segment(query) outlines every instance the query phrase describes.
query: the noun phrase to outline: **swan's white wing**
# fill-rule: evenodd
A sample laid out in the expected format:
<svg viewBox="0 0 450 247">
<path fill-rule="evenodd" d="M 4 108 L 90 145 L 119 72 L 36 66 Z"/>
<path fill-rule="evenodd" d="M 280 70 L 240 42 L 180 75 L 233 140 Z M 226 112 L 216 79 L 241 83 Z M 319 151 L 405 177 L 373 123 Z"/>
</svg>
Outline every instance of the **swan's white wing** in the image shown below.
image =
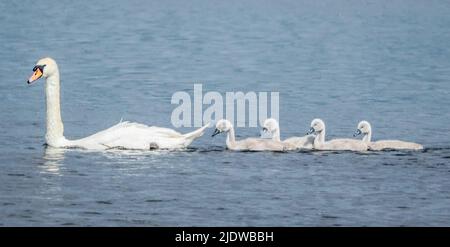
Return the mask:
<svg viewBox="0 0 450 247">
<path fill-rule="evenodd" d="M 332 139 L 334 140 L 327 141 L 323 146 L 324 149 L 331 150 L 339 150 L 358 151 L 364 151 L 368 149 L 368 148 L 367 144 L 360 140 L 352 139 Z"/>
<path fill-rule="evenodd" d="M 394 140 L 383 140 L 379 141 L 373 142 L 369 144 L 369 148 L 372 150 L 396 149 L 398 150 L 402 149 L 411 150 L 419 150 L 423 149 L 423 146 L 419 144 L 415 143 L 402 141 Z"/>
<path fill-rule="evenodd" d="M 180 146 L 185 140 L 184 136 L 180 133 L 171 129 L 151 126 L 148 126 L 143 124 L 128 122 L 121 122 L 107 129 L 82 139 L 75 141 L 76 145 L 88 148 L 102 149 L 109 148 L 142 149 L 149 149 L 151 146 L 159 148 L 179 148 Z"/>
<path fill-rule="evenodd" d="M 289 147 L 293 147 L 295 149 L 311 149 L 313 148 L 313 144 L 315 137 L 312 135 L 306 135 L 308 136 L 298 137 L 293 137 L 286 139 L 283 141 L 282 142 Z"/>
<path fill-rule="evenodd" d="M 238 141 L 235 142 L 233 147 L 229 148 L 235 150 L 237 150 L 246 151 L 244 150 L 251 151 L 284 151 L 285 149 L 284 145 L 280 142 L 271 140 L 271 139 L 252 138 L 249 138 Z"/>
</svg>

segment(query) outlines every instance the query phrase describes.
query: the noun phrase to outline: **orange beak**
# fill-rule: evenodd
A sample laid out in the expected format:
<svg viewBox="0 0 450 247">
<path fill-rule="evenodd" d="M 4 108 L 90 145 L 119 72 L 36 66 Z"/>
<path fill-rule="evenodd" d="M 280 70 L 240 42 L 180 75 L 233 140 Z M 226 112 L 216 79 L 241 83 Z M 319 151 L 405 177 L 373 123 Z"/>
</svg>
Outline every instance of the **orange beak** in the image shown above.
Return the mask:
<svg viewBox="0 0 450 247">
<path fill-rule="evenodd" d="M 28 80 L 27 82 L 28 84 L 32 84 L 32 83 L 40 78 L 43 74 L 42 70 L 40 68 L 36 68 L 34 71 L 34 72 Z"/>
</svg>

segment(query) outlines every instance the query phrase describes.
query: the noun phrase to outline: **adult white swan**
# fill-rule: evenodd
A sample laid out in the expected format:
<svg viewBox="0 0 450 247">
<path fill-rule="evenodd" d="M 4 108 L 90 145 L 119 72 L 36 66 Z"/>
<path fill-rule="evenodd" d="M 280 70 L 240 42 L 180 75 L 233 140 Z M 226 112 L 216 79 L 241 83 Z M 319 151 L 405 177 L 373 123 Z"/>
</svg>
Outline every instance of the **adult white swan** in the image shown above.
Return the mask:
<svg viewBox="0 0 450 247">
<path fill-rule="evenodd" d="M 282 143 L 268 139 L 256 138 L 249 138 L 238 141 L 236 141 L 235 136 L 234 128 L 230 121 L 225 119 L 221 119 L 216 124 L 216 128 L 212 136 L 214 137 L 218 134 L 223 133 L 227 133 L 226 144 L 228 149 L 238 151 L 284 151 L 285 149 Z"/>
<path fill-rule="evenodd" d="M 334 139 L 329 141 L 325 141 L 325 133 L 326 135 L 325 123 L 320 119 L 314 119 L 311 123 L 311 128 L 308 134 L 315 133 L 316 135 L 313 144 L 313 148 L 319 150 L 336 150 L 359 151 L 364 151 L 368 149 L 368 147 L 366 143 L 362 141 L 353 139 Z"/>
<path fill-rule="evenodd" d="M 30 84 L 42 77 L 46 79 L 47 129 L 45 137 L 47 145 L 54 147 L 78 147 L 88 149 L 92 149 L 103 150 L 111 148 L 136 149 L 174 149 L 185 148 L 194 140 L 202 135 L 209 124 L 195 131 L 186 134 L 182 134 L 171 129 L 149 126 L 143 124 L 128 122 L 121 122 L 107 129 L 82 139 L 74 140 L 69 140 L 64 137 L 64 129 L 60 109 L 60 77 L 58 67 L 55 61 L 50 58 L 43 58 L 38 61 L 33 69 L 34 72 L 27 82 Z"/>
<path fill-rule="evenodd" d="M 315 139 L 313 135 L 308 135 L 301 137 L 294 137 L 288 138 L 282 141 L 281 140 L 280 135 L 281 137 L 279 124 L 277 120 L 272 118 L 269 118 L 264 121 L 263 127 L 263 131 L 268 132 L 272 135 L 272 140 L 283 143 L 283 144 L 287 150 L 306 149 L 312 149 L 314 140 Z"/>
<path fill-rule="evenodd" d="M 373 150 L 378 151 L 388 149 L 395 149 L 400 150 L 398 149 L 417 150 L 422 150 L 423 146 L 419 144 L 415 143 L 396 140 L 384 140 L 373 142 L 371 141 L 372 133 L 372 129 L 370 123 L 367 121 L 362 121 L 358 123 L 357 129 L 354 135 L 355 136 L 357 136 L 361 134 L 363 135 L 363 142 L 367 143 L 369 150 Z"/>
</svg>

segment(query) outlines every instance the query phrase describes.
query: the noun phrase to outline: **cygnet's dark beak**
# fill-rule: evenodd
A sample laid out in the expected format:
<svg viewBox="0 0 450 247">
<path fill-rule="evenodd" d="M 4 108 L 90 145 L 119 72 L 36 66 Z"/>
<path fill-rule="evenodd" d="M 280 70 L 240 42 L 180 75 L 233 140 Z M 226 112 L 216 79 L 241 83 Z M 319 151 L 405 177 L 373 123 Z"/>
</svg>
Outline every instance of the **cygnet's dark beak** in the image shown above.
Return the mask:
<svg viewBox="0 0 450 247">
<path fill-rule="evenodd" d="M 315 133 L 315 129 L 311 127 L 307 133 L 307 135 L 309 135 Z"/>
<path fill-rule="evenodd" d="M 212 137 L 216 136 L 216 135 L 221 133 L 221 131 L 216 128 L 214 131 L 214 134 L 213 132 Z"/>
<path fill-rule="evenodd" d="M 354 132 L 353 137 L 355 137 L 361 134 L 362 133 L 361 130 L 357 129 L 355 133 Z"/>
<path fill-rule="evenodd" d="M 263 127 L 262 131 L 263 129 L 263 132 L 268 132 L 268 129 L 265 127 Z"/>
</svg>

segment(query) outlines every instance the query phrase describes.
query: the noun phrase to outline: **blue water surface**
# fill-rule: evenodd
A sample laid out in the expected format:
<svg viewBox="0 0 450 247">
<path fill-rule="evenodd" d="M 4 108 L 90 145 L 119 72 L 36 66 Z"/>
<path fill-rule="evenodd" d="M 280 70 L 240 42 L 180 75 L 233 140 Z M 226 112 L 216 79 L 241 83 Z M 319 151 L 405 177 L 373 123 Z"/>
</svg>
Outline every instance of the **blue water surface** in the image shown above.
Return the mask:
<svg viewBox="0 0 450 247">
<path fill-rule="evenodd" d="M 0 1 L 0 226 L 401 226 L 448 226 L 450 222 L 450 1 L 387 1 L 148 1 L 25 1 Z M 66 138 L 80 138 L 116 124 L 121 119 L 171 128 L 172 94 L 178 91 L 193 93 L 193 85 L 201 82 L 204 91 L 280 92 L 280 121 L 282 138 L 304 135 L 312 119 L 319 117 L 326 121 L 328 138 L 342 137 L 350 138 L 360 120 L 366 119 L 372 123 L 375 139 L 400 139 L 422 143 L 426 149 L 419 152 L 398 151 L 361 153 L 343 152 L 233 152 L 225 150 L 225 136 L 210 137 L 212 129 L 185 151 L 165 152 L 59 150 L 45 147 L 45 101 L 43 80 L 32 86 L 25 85 L 36 61 L 43 56 L 52 56 L 58 63 L 61 74 L 62 113 Z M 260 135 L 258 128 L 237 128 L 238 138 Z M 183 133 L 195 128 L 178 128 Z"/>
</svg>

